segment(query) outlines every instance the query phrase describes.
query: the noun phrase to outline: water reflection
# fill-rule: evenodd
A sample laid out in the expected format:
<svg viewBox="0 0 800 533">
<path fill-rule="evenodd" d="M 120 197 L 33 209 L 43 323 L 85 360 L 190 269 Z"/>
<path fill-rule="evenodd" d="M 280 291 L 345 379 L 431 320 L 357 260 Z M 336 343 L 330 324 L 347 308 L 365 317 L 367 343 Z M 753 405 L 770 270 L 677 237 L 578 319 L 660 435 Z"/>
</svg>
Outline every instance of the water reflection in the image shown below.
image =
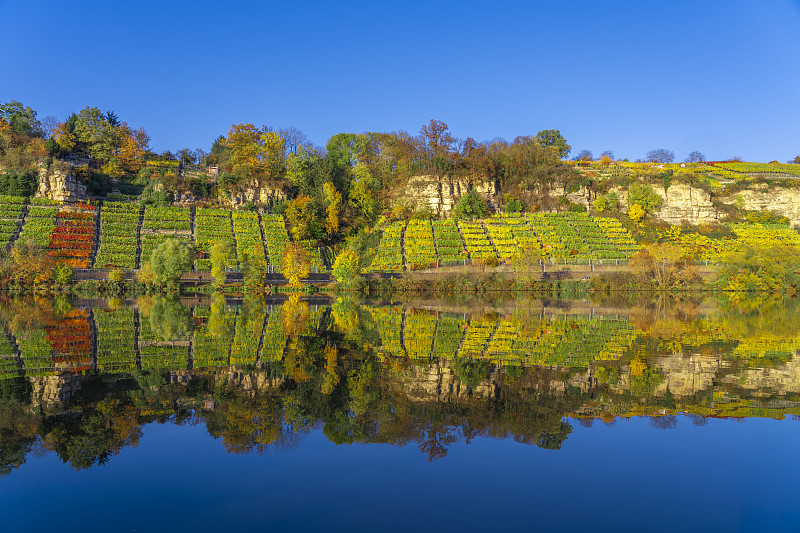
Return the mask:
<svg viewBox="0 0 800 533">
<path fill-rule="evenodd" d="M 647 416 L 655 427 L 670 429 L 682 414 L 701 426 L 708 417 L 797 417 L 800 413 L 800 319 L 796 302 L 766 302 L 746 308 L 739 302 L 701 302 L 619 308 L 596 307 L 584 302 L 534 302 L 524 306 L 475 310 L 442 307 L 365 304 L 342 298 L 325 303 L 292 297 L 285 301 L 227 301 L 221 297 L 185 303 L 160 297 L 101 302 L 34 299 L 9 300 L 0 309 L 0 320 L 5 334 L 0 350 L 0 474 L 19 468 L 29 453 L 53 453 L 79 470 L 103 463 L 123 448 L 137 445 L 146 423 L 202 424 L 231 453 L 248 453 L 295 446 L 309 431 L 320 428 L 334 444 L 383 443 L 415 446 L 432 461 L 446 456 L 451 445 L 480 436 L 507 438 L 549 449 L 559 449 L 575 424 L 612 423 L 618 417 Z"/>
</svg>

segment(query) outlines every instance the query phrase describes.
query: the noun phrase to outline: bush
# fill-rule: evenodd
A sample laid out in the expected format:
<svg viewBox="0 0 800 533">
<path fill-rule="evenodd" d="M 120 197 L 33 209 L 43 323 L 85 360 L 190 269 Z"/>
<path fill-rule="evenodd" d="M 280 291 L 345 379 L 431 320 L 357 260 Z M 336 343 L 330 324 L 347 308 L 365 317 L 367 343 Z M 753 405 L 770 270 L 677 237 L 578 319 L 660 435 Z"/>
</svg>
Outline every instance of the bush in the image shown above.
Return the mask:
<svg viewBox="0 0 800 533">
<path fill-rule="evenodd" d="M 66 264 L 58 264 L 53 270 L 53 280 L 56 285 L 67 285 L 71 284 L 74 279 L 74 269 L 70 266 Z"/>
<path fill-rule="evenodd" d="M 586 207 L 582 204 L 578 203 L 570 203 L 568 209 L 569 212 L 576 213 L 583 213 L 587 211 Z"/>
<path fill-rule="evenodd" d="M 11 169 L 0 173 L 0 194 L 15 196 L 31 196 L 36 192 L 38 185 L 38 179 L 36 174 L 32 172 L 26 172 L 19 170 Z"/>
<path fill-rule="evenodd" d="M 453 211 L 453 217 L 456 219 L 471 219 L 485 217 L 488 211 L 488 206 L 485 200 L 473 189 L 469 191 L 459 199 Z"/>
<path fill-rule="evenodd" d="M 594 200 L 593 205 L 597 212 L 601 213 L 608 212 L 612 212 L 616 211 L 619 207 L 619 198 L 615 192 L 610 192 L 604 196 L 600 196 Z"/>
<path fill-rule="evenodd" d="M 632 206 L 637 203 L 646 213 L 651 213 L 660 208 L 663 202 L 663 198 L 656 193 L 652 186 L 641 183 L 633 183 L 629 189 L 628 204 Z"/>
<path fill-rule="evenodd" d="M 358 278 L 360 272 L 358 255 L 349 248 L 338 254 L 332 268 L 332 273 L 336 281 L 344 285 L 352 285 Z"/>
<path fill-rule="evenodd" d="M 513 198 L 508 198 L 504 207 L 504 213 L 516 213 L 524 211 L 524 204 L 521 200 Z"/>
</svg>

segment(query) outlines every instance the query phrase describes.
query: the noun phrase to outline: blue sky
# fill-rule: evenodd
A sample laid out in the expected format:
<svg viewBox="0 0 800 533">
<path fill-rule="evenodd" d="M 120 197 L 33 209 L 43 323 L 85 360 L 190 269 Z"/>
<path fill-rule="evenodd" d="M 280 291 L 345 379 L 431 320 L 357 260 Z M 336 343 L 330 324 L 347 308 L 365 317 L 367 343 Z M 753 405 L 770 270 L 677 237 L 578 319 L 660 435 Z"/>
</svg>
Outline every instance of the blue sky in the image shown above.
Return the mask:
<svg viewBox="0 0 800 533">
<path fill-rule="evenodd" d="M 156 151 L 189 147 L 209 148 L 212 140 L 238 122 L 298 127 L 319 145 L 338 132 L 418 130 L 431 117 L 447 122 L 455 136 L 482 139 L 534 134 L 541 129 L 560 129 L 574 150 L 613 150 L 617 157 L 637 159 L 653 148 L 671 148 L 681 160 L 694 149 L 712 159 L 787 160 L 800 153 L 800 0 L 704 0 L 660 2 L 637 1 L 483 2 L 300 2 L 108 2 L 0 0 L 0 101 L 18 99 L 44 115 L 62 119 L 88 105 L 113 110 L 130 125 L 146 127 Z"/>
</svg>

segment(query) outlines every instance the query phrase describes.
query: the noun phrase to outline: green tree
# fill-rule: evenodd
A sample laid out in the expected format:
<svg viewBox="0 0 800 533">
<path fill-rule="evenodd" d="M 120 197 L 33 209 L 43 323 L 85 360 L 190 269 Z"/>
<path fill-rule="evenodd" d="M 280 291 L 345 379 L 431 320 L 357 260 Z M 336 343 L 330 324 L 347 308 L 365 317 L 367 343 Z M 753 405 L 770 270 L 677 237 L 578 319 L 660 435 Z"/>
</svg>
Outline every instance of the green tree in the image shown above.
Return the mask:
<svg viewBox="0 0 800 533">
<path fill-rule="evenodd" d="M 630 186 L 628 193 L 628 204 L 631 205 L 638 204 L 648 213 L 652 213 L 660 208 L 663 202 L 662 197 L 656 193 L 652 186 L 642 183 L 635 183 Z"/>
<path fill-rule="evenodd" d="M 555 148 L 560 157 L 563 159 L 567 157 L 571 150 L 571 146 L 567 144 L 566 139 L 561 134 L 559 130 L 543 130 L 538 132 L 535 138 L 536 142 L 542 146 Z"/>
<path fill-rule="evenodd" d="M 22 134 L 34 137 L 43 137 L 44 135 L 41 124 L 38 120 L 36 111 L 16 100 L 13 100 L 5 103 L 0 103 L 0 120 L 7 122 L 14 133 Z"/>
<path fill-rule="evenodd" d="M 38 185 L 38 178 L 36 172 L 28 172 L 15 169 L 11 169 L 0 173 L 0 194 L 16 196 L 31 196 L 36 192 Z"/>
<path fill-rule="evenodd" d="M 191 269 L 193 262 L 195 251 L 193 245 L 184 239 L 171 238 L 166 240 L 153 250 L 150 259 L 150 263 L 156 283 L 171 289 L 177 289 L 180 278 L 183 273 Z"/>
<path fill-rule="evenodd" d="M 456 219 L 467 219 L 480 218 L 486 216 L 489 207 L 485 201 L 473 188 L 460 198 L 453 211 L 453 217 Z"/>
<path fill-rule="evenodd" d="M 219 289 L 224 285 L 226 277 L 226 267 L 230 264 L 232 260 L 235 261 L 236 253 L 231 242 L 217 242 L 211 249 L 210 255 L 211 265 L 211 271 L 214 278 L 212 285 L 215 289 Z"/>
</svg>

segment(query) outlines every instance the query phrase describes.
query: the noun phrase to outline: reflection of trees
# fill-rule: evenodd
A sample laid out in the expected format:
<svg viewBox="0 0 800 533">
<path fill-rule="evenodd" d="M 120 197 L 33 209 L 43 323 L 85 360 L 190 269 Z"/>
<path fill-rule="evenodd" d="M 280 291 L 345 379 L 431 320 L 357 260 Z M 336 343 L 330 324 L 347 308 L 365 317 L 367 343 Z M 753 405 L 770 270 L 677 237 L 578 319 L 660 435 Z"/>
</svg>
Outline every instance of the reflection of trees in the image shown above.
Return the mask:
<svg viewBox="0 0 800 533">
<path fill-rule="evenodd" d="M 142 434 L 141 427 L 138 420 L 138 410 L 129 405 L 124 405 L 115 400 L 103 400 L 94 406 L 88 408 L 78 420 L 58 418 L 45 420 L 45 447 L 58 455 L 64 462 L 68 462 L 76 469 L 85 469 L 97 464 L 103 464 L 111 457 L 127 446 L 136 446 Z"/>
<path fill-rule="evenodd" d="M 183 305 L 176 299 L 160 296 L 152 298 L 152 307 L 150 307 L 149 319 L 152 330 L 157 335 L 164 341 L 171 341 L 185 338 L 191 328 L 191 310 Z"/>
</svg>

